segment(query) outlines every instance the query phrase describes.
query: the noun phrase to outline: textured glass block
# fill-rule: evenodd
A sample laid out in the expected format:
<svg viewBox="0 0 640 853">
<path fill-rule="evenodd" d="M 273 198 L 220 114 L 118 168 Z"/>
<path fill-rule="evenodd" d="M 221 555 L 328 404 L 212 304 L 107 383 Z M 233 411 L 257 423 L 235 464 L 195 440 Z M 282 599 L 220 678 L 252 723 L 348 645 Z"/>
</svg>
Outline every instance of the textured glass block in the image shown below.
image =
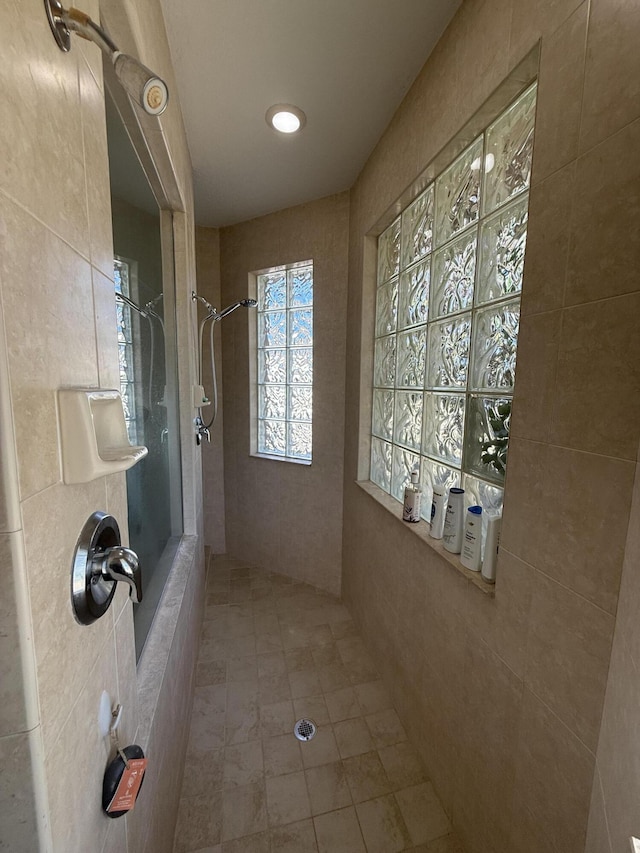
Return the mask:
<svg viewBox="0 0 640 853">
<path fill-rule="evenodd" d="M 310 423 L 291 422 L 287 424 L 287 455 L 294 458 L 305 459 L 311 459 L 312 451 L 312 427 Z"/>
<path fill-rule="evenodd" d="M 427 333 L 425 328 L 398 333 L 397 338 L 396 383 L 396 387 L 414 387 L 422 388 L 424 384 Z"/>
<path fill-rule="evenodd" d="M 312 384 L 313 376 L 313 351 L 311 348 L 289 349 L 289 382 L 303 384 Z"/>
<path fill-rule="evenodd" d="M 380 338 L 375 341 L 374 368 L 374 386 L 379 387 L 393 387 L 395 378 L 396 338 L 392 334 L 391 336 Z"/>
<path fill-rule="evenodd" d="M 452 465 L 460 467 L 462 460 L 462 450 L 465 414 L 465 395 L 438 394 L 426 392 L 425 396 L 423 420 L 424 428 L 422 452 L 430 457 L 434 457 Z"/>
<path fill-rule="evenodd" d="M 286 308 L 286 275 L 284 271 L 281 271 L 258 276 L 258 311 L 282 309 Z"/>
<path fill-rule="evenodd" d="M 484 479 L 499 484 L 504 482 L 507 458 L 508 437 L 510 428 L 511 398 L 491 398 L 472 396 L 468 405 L 464 463 L 465 470 L 469 471 Z"/>
<path fill-rule="evenodd" d="M 441 245 L 446 242 L 459 231 L 477 220 L 479 215 L 479 202 L 482 154 L 482 139 L 480 136 L 436 181 L 436 207 L 434 236 L 436 245 Z"/>
<path fill-rule="evenodd" d="M 286 386 L 268 385 L 259 385 L 259 418 L 284 419 L 286 416 Z"/>
<path fill-rule="evenodd" d="M 286 455 L 286 423 L 283 421 L 274 421 L 258 420 L 258 452 L 277 455 Z"/>
<path fill-rule="evenodd" d="M 311 346 L 313 343 L 313 311 L 308 309 L 306 310 L 291 310 L 288 315 L 289 327 L 289 346 Z"/>
<path fill-rule="evenodd" d="M 289 281 L 289 303 L 290 307 L 295 307 L 312 305 L 313 299 L 313 267 L 306 267 L 289 270 L 287 274 Z"/>
<path fill-rule="evenodd" d="M 483 508 L 483 531 L 486 533 L 487 514 L 497 514 L 502 511 L 503 501 L 503 489 L 499 487 L 481 480 L 468 474 L 464 474 L 462 487 L 465 491 L 464 499 L 465 511 L 469 506 L 478 505 Z"/>
<path fill-rule="evenodd" d="M 261 383 L 286 383 L 286 350 L 281 349 L 275 350 L 258 350 L 258 381 Z"/>
<path fill-rule="evenodd" d="M 421 480 L 423 488 L 423 495 L 421 507 L 421 516 L 430 522 L 431 504 L 434 484 L 441 485 L 447 489 L 459 487 L 461 476 L 460 471 L 426 458 L 427 457 L 421 457 Z"/>
<path fill-rule="evenodd" d="M 470 387 L 476 390 L 491 390 L 513 388 L 515 378 L 517 342 L 519 325 L 520 305 L 519 299 L 477 311 L 474 317 L 473 350 Z"/>
<path fill-rule="evenodd" d="M 394 434 L 394 442 L 416 451 L 420 450 L 422 431 L 423 392 L 409 392 L 397 391 L 395 397 Z"/>
<path fill-rule="evenodd" d="M 434 255 L 431 288 L 431 315 L 432 319 L 472 307 L 476 261 L 477 231 L 476 228 L 438 250 Z"/>
<path fill-rule="evenodd" d="M 529 89 L 501 116 L 486 131 L 485 173 L 483 192 L 483 212 L 488 213 L 529 186 L 530 180 L 533 149 L 536 100 L 536 85 Z"/>
<path fill-rule="evenodd" d="M 528 195 L 508 206 L 503 208 L 483 222 L 480 227 L 479 248 L 480 261 L 476 291 L 476 304 L 481 304 L 513 294 L 521 291 L 527 233 Z"/>
<path fill-rule="evenodd" d="M 312 421 L 312 387 L 302 386 L 290 386 L 288 390 L 289 394 L 289 419 L 299 421 Z"/>
<path fill-rule="evenodd" d="M 396 278 L 378 288 L 376 299 L 376 323 L 375 336 L 379 337 L 396 331 L 397 319 L 398 283 L 398 279 Z"/>
<path fill-rule="evenodd" d="M 284 312 L 271 312 L 258 315 L 258 347 L 282 347 L 287 345 L 286 334 L 287 330 L 286 313 Z"/>
<path fill-rule="evenodd" d="M 392 445 L 373 436 L 371 444 L 371 455 L 370 480 L 375 483 L 388 493 L 391 487 Z"/>
<path fill-rule="evenodd" d="M 402 329 L 407 327 L 427 323 L 429 308 L 430 269 L 431 261 L 427 259 L 416 264 L 401 274 L 399 287 L 398 328 Z"/>
<path fill-rule="evenodd" d="M 405 268 L 416 260 L 423 257 L 431 251 L 433 234 L 434 194 L 434 188 L 432 184 L 402 213 L 402 236 L 401 269 Z"/>
<path fill-rule="evenodd" d="M 467 380 L 471 326 L 471 314 L 466 314 L 429 325 L 428 355 L 427 364 L 427 387 L 435 389 L 465 388 Z"/>
<path fill-rule="evenodd" d="M 372 433 L 377 436 L 392 441 L 393 431 L 394 392 L 389 390 L 382 390 L 374 389 L 373 394 Z"/>
<path fill-rule="evenodd" d="M 404 491 L 405 487 L 410 481 L 410 476 L 412 471 L 420 466 L 420 457 L 416 454 L 394 445 L 393 452 L 391 487 L 391 493 L 398 501 L 404 501 Z"/>
<path fill-rule="evenodd" d="M 400 216 L 378 237 L 378 274 L 377 278 L 378 284 L 382 284 L 399 273 L 400 241 Z"/>
</svg>

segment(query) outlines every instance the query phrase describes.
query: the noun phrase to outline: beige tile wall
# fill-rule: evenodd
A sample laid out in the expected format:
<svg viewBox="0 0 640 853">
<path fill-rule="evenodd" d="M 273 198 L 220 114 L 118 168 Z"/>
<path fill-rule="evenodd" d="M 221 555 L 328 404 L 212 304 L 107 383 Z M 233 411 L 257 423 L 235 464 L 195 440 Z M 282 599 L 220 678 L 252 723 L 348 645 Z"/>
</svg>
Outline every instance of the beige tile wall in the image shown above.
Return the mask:
<svg viewBox="0 0 640 853">
<path fill-rule="evenodd" d="M 170 853 L 177 803 L 173 798 L 180 778 L 200 613 L 198 601 L 203 579 L 202 541 L 194 536 L 182 552 L 182 569 L 165 598 L 157 621 L 163 630 L 155 657 L 146 652 L 136 673 L 131 604 L 122 590 L 103 619 L 89 627 L 78 626 L 73 619 L 69 597 L 71 561 L 77 537 L 88 515 L 98 508 L 114 514 L 126 531 L 126 490 L 124 474 L 74 486 L 62 484 L 55 393 L 61 386 L 117 386 L 118 376 L 112 272 L 111 216 L 101 57 L 98 48 L 74 38 L 71 53 L 63 54 L 53 40 L 41 1 L 27 0 L 20 7 L 20 26 L 16 28 L 13 4 L 0 4 L 0 30 L 14 33 L 0 63 L 0 267 L 0 584 L 0 847 L 16 853 L 91 851 Z M 189 335 L 189 294 L 195 282 L 191 171 L 159 2 L 148 0 L 131 5 L 117 0 L 88 0 L 82 8 L 95 18 L 105 13 L 114 39 L 166 78 L 172 90 L 171 106 L 162 122 L 186 211 L 176 243 L 180 344 L 188 379 L 192 345 Z M 102 689 L 124 704 L 123 740 L 138 740 L 150 754 L 149 777 L 142 794 L 141 810 L 153 804 L 156 817 L 138 829 L 141 819 L 109 820 L 101 812 L 101 782 L 110 746 L 100 737 L 95 720 Z M 183 455 L 190 533 L 198 532 L 196 505 L 201 506 L 198 462 L 193 442 L 186 442 Z M 190 426 L 192 408 L 187 404 L 184 417 Z"/>
<path fill-rule="evenodd" d="M 235 313 L 221 324 L 225 395 L 224 432 L 224 463 L 227 551 L 233 555 L 311 583 L 335 593 L 340 592 L 344 426 L 344 375 L 347 285 L 348 194 L 344 193 L 220 230 L 222 300 L 225 305 L 247 295 L 248 273 L 275 265 L 310 259 L 314 261 L 314 389 L 313 461 L 310 466 L 250 457 L 250 434 L 248 325 L 256 316 Z"/>
<path fill-rule="evenodd" d="M 639 203 L 640 61 L 637 49 L 640 26 L 637 4 L 628 0 L 539 0 L 466 0 L 373 153 L 351 193 L 347 356 L 343 592 L 394 691 L 397 707 L 422 754 L 454 824 L 470 853 L 583 853 L 597 750 L 622 571 L 640 427 L 639 243 L 634 233 Z M 495 600 L 481 595 L 353 482 L 358 478 L 358 423 L 368 406 L 366 389 L 360 397 L 360 363 L 369 361 L 373 291 L 371 275 L 364 280 L 366 233 L 539 38 L 541 42 L 538 109 L 519 356 L 499 572 Z M 602 734 L 598 756 L 604 797 L 594 788 L 594 815 L 607 812 L 617 823 L 611 851 L 625 851 L 638 793 L 633 783 L 618 797 L 637 765 L 637 746 L 630 732 L 619 732 L 618 722 L 635 697 L 628 654 L 607 696 L 612 696 L 608 741 Z M 594 817 L 590 853 L 601 850 L 602 824 Z M 622 769 L 613 766 L 624 746 L 628 746 Z"/>
</svg>

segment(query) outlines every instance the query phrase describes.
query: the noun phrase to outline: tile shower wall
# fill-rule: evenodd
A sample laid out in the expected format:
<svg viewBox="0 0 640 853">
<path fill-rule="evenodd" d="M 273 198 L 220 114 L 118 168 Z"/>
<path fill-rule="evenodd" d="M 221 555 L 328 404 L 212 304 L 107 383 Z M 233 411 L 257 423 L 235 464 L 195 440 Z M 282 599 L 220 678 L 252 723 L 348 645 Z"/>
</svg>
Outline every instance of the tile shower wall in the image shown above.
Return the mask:
<svg viewBox="0 0 640 853">
<path fill-rule="evenodd" d="M 344 426 L 344 377 L 348 219 L 348 194 L 344 193 L 220 230 L 222 299 L 225 305 L 247 296 L 248 273 L 276 265 L 311 259 L 314 263 L 314 336 L 313 463 L 307 465 L 250 457 L 250 442 L 248 322 L 256 319 L 235 314 L 221 324 L 225 397 L 224 428 L 224 459 L 227 552 L 312 584 L 335 594 L 340 592 Z"/>
<path fill-rule="evenodd" d="M 40 0 L 25 0 L 16 19 L 15 3 L 0 3 L 0 30 L 13 33 L 0 62 L 0 143 L 3 153 L 0 174 L 0 477 L 0 700 L 0 848 L 16 853 L 100 851 L 159 852 L 169 850 L 176 810 L 171 787 L 180 777 L 199 615 L 195 594 L 202 582 L 202 558 L 193 539 L 164 601 L 162 635 L 152 639 L 165 653 L 160 671 L 136 670 L 131 605 L 121 589 L 106 617 L 89 628 L 76 625 L 69 603 L 69 574 L 75 541 L 88 515 L 97 508 L 114 514 L 126 531 L 127 508 L 124 475 L 114 475 L 83 485 L 66 486 L 61 481 L 55 390 L 63 385 L 118 387 L 109 184 L 101 57 L 97 47 L 74 38 L 72 51 L 65 55 L 55 45 Z M 162 122 L 187 209 L 191 210 L 191 171 L 159 3 L 154 0 L 136 2 L 135 19 L 129 19 L 128 3 L 87 1 L 82 8 L 96 19 L 106 15 L 112 35 L 124 50 L 139 54 L 169 82 L 173 103 Z M 101 780 L 109 749 L 95 726 L 98 703 L 103 688 L 124 705 L 123 740 L 139 740 L 147 749 L 152 763 L 139 807 L 126 822 L 106 819 L 100 808 Z M 186 249 L 175 252 L 180 271 L 193 269 L 193 226 L 190 214 L 182 220 Z M 195 459 L 183 459 L 194 503 L 199 499 Z M 182 275 L 179 305 L 186 306 L 194 276 Z M 194 514 L 189 533 L 198 532 Z"/>
<path fill-rule="evenodd" d="M 416 741 L 453 823 L 470 853 L 583 853 L 629 517 L 640 428 L 640 294 L 638 284 L 639 243 L 633 236 L 640 192 L 640 102 L 638 94 L 640 15 L 632 0 L 539 0 L 467 0 L 461 7 L 375 149 L 351 193 L 343 562 L 343 593 L 386 676 L 407 730 L 421 734 Z M 354 483 L 365 472 L 359 438 L 359 418 L 367 430 L 375 288 L 367 232 L 540 38 L 541 42 L 538 107 L 519 353 L 501 550 L 495 600 L 482 595 Z M 608 758 L 598 759 L 605 806 L 617 817 L 617 789 Z M 595 853 L 602 822 L 592 820 Z M 611 839 L 614 853 L 626 850 L 621 838 Z M 594 788 L 594 809 L 604 807 Z"/>
</svg>

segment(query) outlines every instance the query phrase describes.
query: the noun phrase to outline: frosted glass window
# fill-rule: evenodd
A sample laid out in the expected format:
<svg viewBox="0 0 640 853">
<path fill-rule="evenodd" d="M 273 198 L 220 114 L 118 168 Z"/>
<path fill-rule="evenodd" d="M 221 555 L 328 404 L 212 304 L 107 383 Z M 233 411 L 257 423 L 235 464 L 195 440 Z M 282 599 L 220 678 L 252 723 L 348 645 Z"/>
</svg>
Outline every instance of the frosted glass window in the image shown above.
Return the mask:
<svg viewBox="0 0 640 853">
<path fill-rule="evenodd" d="M 310 261 L 256 274 L 258 303 L 257 310 L 257 453 L 285 459 L 307 462 L 312 460 L 313 362 L 313 265 Z"/>
<path fill-rule="evenodd" d="M 433 484 L 465 487 L 467 504 L 478 503 L 489 511 L 501 508 L 515 375 L 535 118 L 536 84 L 528 88 L 424 189 L 378 238 L 377 290 L 373 372 L 371 480 L 400 501 L 412 470 L 419 465 L 425 496 L 423 516 L 427 518 Z"/>
</svg>

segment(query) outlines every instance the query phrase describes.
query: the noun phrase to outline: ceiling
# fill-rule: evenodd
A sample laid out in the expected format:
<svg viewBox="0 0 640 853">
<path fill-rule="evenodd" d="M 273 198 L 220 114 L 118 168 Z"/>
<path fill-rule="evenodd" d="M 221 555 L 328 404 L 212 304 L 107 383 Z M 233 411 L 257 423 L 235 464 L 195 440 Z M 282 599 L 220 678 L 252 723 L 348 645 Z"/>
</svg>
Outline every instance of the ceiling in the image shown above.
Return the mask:
<svg viewBox="0 0 640 853">
<path fill-rule="evenodd" d="M 197 224 L 214 227 L 228 225 L 338 192 L 350 187 L 458 6 L 461 0 L 182 0 L 161 0 L 194 170 L 196 216 Z M 277 103 L 295 104 L 307 114 L 306 128 L 290 136 L 277 133 L 265 124 L 266 109 Z"/>
</svg>

